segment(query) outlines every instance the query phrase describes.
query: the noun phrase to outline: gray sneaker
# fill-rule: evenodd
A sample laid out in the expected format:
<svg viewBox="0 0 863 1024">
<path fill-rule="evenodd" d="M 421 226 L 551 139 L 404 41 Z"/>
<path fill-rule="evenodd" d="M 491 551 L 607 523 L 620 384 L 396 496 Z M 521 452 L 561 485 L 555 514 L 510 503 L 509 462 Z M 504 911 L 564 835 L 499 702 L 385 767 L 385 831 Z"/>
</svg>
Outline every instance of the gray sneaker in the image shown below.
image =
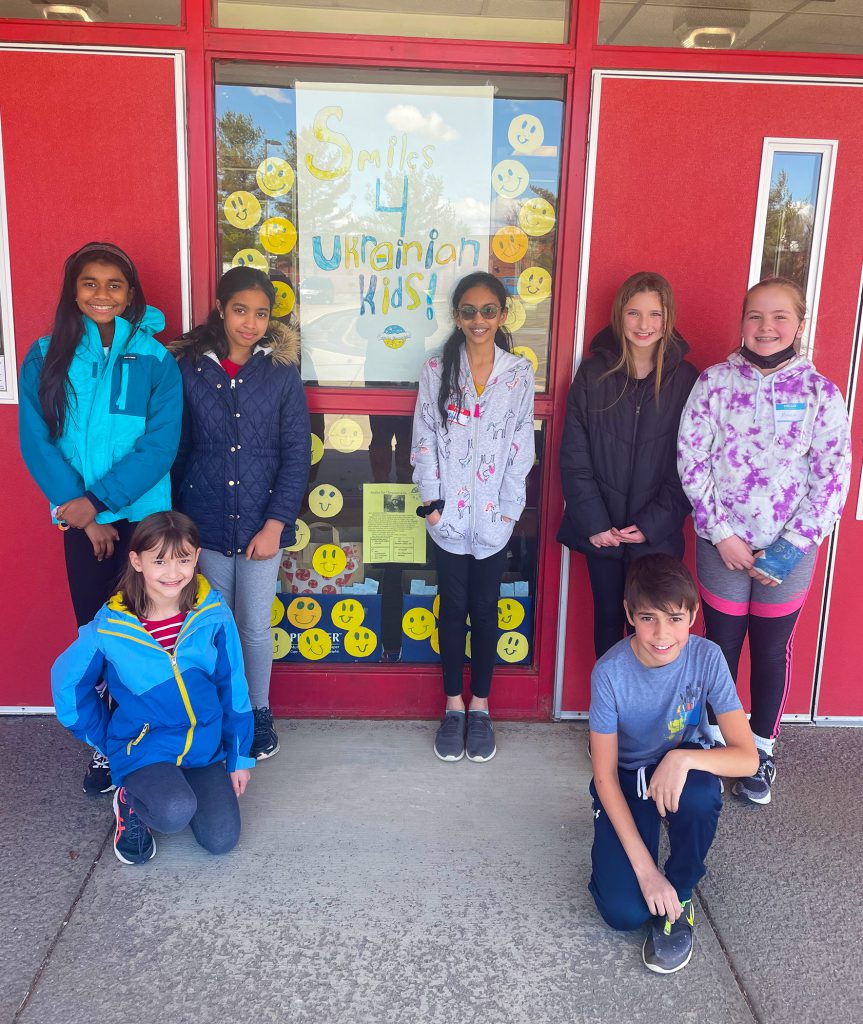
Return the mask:
<svg viewBox="0 0 863 1024">
<path fill-rule="evenodd" d="M 753 776 L 738 780 L 734 785 L 732 791 L 735 796 L 744 798 L 754 803 L 765 805 L 771 802 L 771 788 L 776 776 L 776 769 L 773 757 L 759 749 L 759 768 Z"/>
<path fill-rule="evenodd" d="M 488 713 L 480 711 L 468 711 L 466 746 L 467 759 L 476 762 L 486 762 L 495 756 L 496 750 L 495 736 L 491 721 Z"/>
<path fill-rule="evenodd" d="M 692 956 L 693 945 L 694 906 L 691 899 L 682 904 L 683 912 L 676 922 L 672 924 L 667 917 L 654 919 L 643 945 L 642 952 L 643 962 L 648 969 L 656 973 L 669 974 L 680 970 L 688 964 Z"/>
<path fill-rule="evenodd" d="M 465 753 L 465 711 L 447 711 L 437 731 L 434 746 L 434 753 L 441 760 L 451 762 L 461 760 Z"/>
</svg>

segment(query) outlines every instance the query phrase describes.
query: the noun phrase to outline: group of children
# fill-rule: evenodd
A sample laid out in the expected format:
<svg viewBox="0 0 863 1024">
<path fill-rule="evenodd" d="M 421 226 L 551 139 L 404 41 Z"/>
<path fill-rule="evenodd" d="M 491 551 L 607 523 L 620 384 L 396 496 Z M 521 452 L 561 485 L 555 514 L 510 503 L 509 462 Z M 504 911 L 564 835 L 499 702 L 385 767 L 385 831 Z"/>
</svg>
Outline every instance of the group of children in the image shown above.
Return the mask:
<svg viewBox="0 0 863 1024">
<path fill-rule="evenodd" d="M 595 337 L 571 384 L 560 462 L 567 509 L 558 539 L 585 554 L 594 599 L 596 655 L 589 714 L 595 835 L 590 890 L 604 919 L 615 929 L 651 924 L 643 949 L 644 964 L 662 974 L 681 969 L 692 955 L 692 897 L 719 819 L 721 775 L 736 778 L 735 793 L 767 804 L 775 775 L 774 744 L 787 692 L 792 635 L 813 573 L 816 549 L 842 512 L 850 470 L 848 421 L 841 395 L 795 348 L 804 330 L 805 299 L 793 281 L 769 278 L 746 293 L 740 351 L 698 376 L 675 324 L 674 296 L 664 277 L 642 272 L 626 280 L 614 300 L 611 324 Z M 217 303 L 206 322 L 165 348 L 153 337 L 165 320 L 147 301 L 130 257 L 110 243 L 91 243 L 69 256 L 52 333 L 33 344 L 21 370 L 21 444 L 24 458 L 63 533 L 67 571 L 80 636 L 54 665 L 52 684 L 58 719 L 95 750 L 84 791 L 114 792 L 116 856 L 130 864 L 154 856 L 153 830 L 172 833 L 190 824 L 198 842 L 213 853 L 230 850 L 240 837 L 238 804 L 255 762 L 279 751 L 268 697 L 272 655 L 269 625 L 280 551 L 292 542 L 311 463 L 309 418 L 299 374 L 297 333 L 271 320 L 275 294 L 266 273 L 234 267 L 218 282 Z M 421 371 L 410 457 L 439 577 L 441 657 L 446 707 L 433 747 L 441 761 L 489 761 L 497 750 L 488 704 L 497 636 L 497 602 L 509 539 L 526 503 L 526 479 L 534 461 L 534 377 L 529 361 L 512 352 L 505 287 L 490 273 L 474 273 L 459 282 L 452 297 L 453 333 Z M 748 631 L 752 666 L 751 728 L 735 690 L 738 658 Z M 693 512 L 698 590 L 682 563 L 684 520 Z M 672 850 L 663 874 L 657 866 L 660 819 L 667 821 Z M 471 701 L 462 699 L 467 618 L 471 629 Z M 708 639 L 689 636 L 700 602 Z"/>
</svg>

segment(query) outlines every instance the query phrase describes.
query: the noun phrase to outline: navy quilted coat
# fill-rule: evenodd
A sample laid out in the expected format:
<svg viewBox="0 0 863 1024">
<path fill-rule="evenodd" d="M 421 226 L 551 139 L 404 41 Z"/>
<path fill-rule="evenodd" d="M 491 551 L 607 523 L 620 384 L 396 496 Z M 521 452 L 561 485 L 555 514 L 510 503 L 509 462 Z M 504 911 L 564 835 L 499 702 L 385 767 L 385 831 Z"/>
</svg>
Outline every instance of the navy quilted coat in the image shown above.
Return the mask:
<svg viewBox="0 0 863 1024">
<path fill-rule="evenodd" d="M 183 425 L 178 455 L 172 470 L 174 507 L 193 518 L 200 531 L 203 547 L 230 556 L 243 553 L 254 536 L 270 518 L 283 522 L 282 546 L 291 545 L 295 539 L 295 524 L 307 485 L 310 466 L 310 426 L 306 400 L 298 370 L 299 336 L 295 331 L 279 326 L 272 331 L 269 348 L 258 346 L 232 381 L 212 352 L 195 361 L 191 354 L 181 355 L 178 361 L 183 381 L 184 397 Z"/>
</svg>

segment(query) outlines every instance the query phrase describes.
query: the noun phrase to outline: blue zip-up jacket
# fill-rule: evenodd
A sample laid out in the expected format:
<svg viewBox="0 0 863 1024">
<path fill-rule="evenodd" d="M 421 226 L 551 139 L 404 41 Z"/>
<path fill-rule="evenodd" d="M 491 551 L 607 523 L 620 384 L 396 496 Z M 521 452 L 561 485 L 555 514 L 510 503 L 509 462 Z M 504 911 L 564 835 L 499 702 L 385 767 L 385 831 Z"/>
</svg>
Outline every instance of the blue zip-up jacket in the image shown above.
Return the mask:
<svg viewBox="0 0 863 1024">
<path fill-rule="evenodd" d="M 184 391 L 183 427 L 179 449 L 172 471 L 175 508 L 191 517 L 199 528 L 202 546 L 229 557 L 242 555 L 269 518 L 284 523 L 280 544 L 287 547 L 295 542 L 295 526 L 308 482 L 311 454 L 308 408 L 298 368 L 300 346 L 298 332 L 280 325 L 270 325 L 268 346 L 258 346 L 234 378 L 230 378 L 212 351 L 195 361 L 186 338 L 171 345 L 178 356 Z"/>
<path fill-rule="evenodd" d="M 58 720 L 76 736 L 109 757 L 113 781 L 119 786 L 130 773 L 151 763 L 168 762 L 183 768 L 205 767 L 226 759 L 227 771 L 252 768 L 256 763 L 249 755 L 254 729 L 238 631 L 223 597 L 199 575 L 196 604 L 184 621 L 172 654 L 163 648 L 125 606 L 122 593 L 115 594 L 100 610 L 93 621 L 79 629 L 79 637 L 56 661 L 52 669 L 52 692 Z M 104 679 L 117 705 L 112 715 L 94 688 L 100 677 Z"/>
<path fill-rule="evenodd" d="M 107 523 L 122 519 L 137 522 L 150 513 L 171 509 L 170 470 L 179 443 L 182 414 L 182 385 L 176 362 L 166 348 L 152 336 L 166 325 L 162 312 L 150 306 L 134 335 L 129 322 L 121 317 L 115 319 L 115 335 L 106 359 L 97 325 L 83 314 L 84 333 L 70 364 L 66 421 L 59 437 L 52 440 L 39 403 L 39 383 L 50 336 L 42 337 L 32 345 L 21 368 L 19 426 L 21 452 L 30 473 L 53 507 L 89 493 L 97 508 L 96 522 Z"/>
</svg>

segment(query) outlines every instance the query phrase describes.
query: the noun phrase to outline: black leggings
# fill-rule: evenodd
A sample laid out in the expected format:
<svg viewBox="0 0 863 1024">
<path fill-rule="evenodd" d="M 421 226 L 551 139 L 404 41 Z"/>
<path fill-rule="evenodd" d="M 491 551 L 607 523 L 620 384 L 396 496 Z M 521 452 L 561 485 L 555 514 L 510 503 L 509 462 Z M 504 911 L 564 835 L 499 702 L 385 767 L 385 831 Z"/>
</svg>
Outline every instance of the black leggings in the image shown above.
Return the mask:
<svg viewBox="0 0 863 1024">
<path fill-rule="evenodd" d="M 99 609 L 115 591 L 121 574 L 124 570 L 128 559 L 129 543 L 135 524 L 122 519 L 111 524 L 116 528 L 119 538 L 110 557 L 99 562 L 94 554 L 92 544 L 84 530 L 71 528 L 64 533 L 64 550 L 69 589 L 77 625 L 83 626 L 92 620 Z"/>
<path fill-rule="evenodd" d="M 623 605 L 624 585 L 630 563 L 628 559 L 614 559 L 598 557 L 585 554 L 593 597 L 594 615 L 594 640 L 595 654 L 597 659 L 605 653 L 627 633 L 632 631 L 626 618 Z"/>
<path fill-rule="evenodd" d="M 448 697 L 462 695 L 467 628 L 466 619 L 470 614 L 471 650 L 471 691 L 474 697 L 486 699 L 489 695 L 498 639 L 498 601 L 501 581 L 506 559 L 506 547 L 488 558 L 478 559 L 471 555 L 452 554 L 435 545 L 440 602 L 439 617 L 439 640 L 445 693 Z"/>
</svg>

